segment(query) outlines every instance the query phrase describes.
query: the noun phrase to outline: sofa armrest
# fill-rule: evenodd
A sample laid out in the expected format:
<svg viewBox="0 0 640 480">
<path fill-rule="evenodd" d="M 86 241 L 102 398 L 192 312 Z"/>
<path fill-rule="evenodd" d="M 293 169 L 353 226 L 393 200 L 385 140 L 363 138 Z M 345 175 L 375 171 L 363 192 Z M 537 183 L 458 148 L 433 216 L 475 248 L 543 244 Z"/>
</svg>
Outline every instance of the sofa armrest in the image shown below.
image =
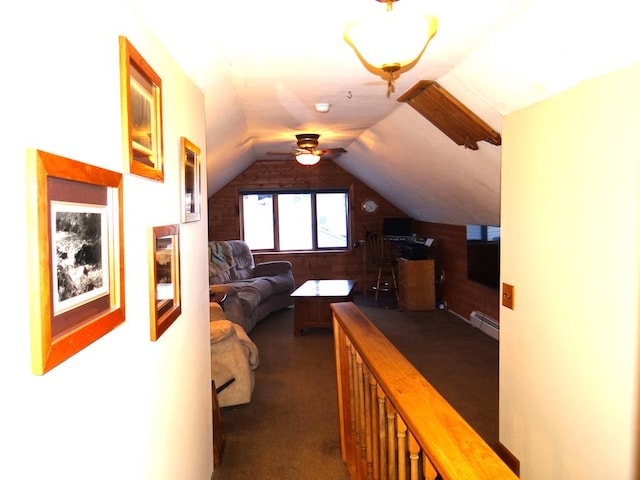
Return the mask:
<svg viewBox="0 0 640 480">
<path fill-rule="evenodd" d="M 231 286 L 224 284 L 211 284 L 213 285 L 209 285 L 209 290 L 210 296 L 215 293 L 224 294 L 228 295 L 226 296 L 236 295 L 236 290 Z"/>
<path fill-rule="evenodd" d="M 254 273 L 255 277 L 269 276 L 273 276 L 282 274 L 286 274 L 291 272 L 292 266 L 291 262 L 287 261 L 271 261 L 259 263 L 255 265 Z"/>
</svg>

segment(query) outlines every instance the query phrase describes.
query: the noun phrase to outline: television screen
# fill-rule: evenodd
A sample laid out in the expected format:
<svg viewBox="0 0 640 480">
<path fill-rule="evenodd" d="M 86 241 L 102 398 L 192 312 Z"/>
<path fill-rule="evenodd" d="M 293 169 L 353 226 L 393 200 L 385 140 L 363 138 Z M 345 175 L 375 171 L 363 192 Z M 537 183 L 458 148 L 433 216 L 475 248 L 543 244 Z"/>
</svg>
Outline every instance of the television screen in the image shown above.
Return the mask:
<svg viewBox="0 0 640 480">
<path fill-rule="evenodd" d="M 408 217 L 388 217 L 383 219 L 383 225 L 382 232 L 384 236 L 393 237 L 407 237 L 411 236 L 412 232 L 412 218 Z"/>
<path fill-rule="evenodd" d="M 467 225 L 467 267 L 468 279 L 496 289 L 499 289 L 500 267 L 500 227 L 487 225 Z"/>
</svg>

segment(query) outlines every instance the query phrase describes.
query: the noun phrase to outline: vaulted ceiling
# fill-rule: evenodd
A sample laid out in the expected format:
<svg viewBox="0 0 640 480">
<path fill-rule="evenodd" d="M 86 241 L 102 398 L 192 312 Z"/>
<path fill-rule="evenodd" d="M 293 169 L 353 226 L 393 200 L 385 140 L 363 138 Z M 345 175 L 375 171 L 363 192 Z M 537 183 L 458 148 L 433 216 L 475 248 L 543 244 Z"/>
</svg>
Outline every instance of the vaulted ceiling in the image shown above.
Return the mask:
<svg viewBox="0 0 640 480">
<path fill-rule="evenodd" d="M 499 223 L 501 147 L 481 140 L 476 151 L 457 144 L 410 106 L 396 99 L 421 80 L 434 80 L 499 134 L 503 116 L 571 87 L 585 79 L 640 61 L 640 35 L 636 29 L 634 1 L 616 0 L 605 2 L 575 2 L 571 0 L 400 0 L 393 9 L 413 9 L 438 18 L 439 28 L 418 63 L 396 80 L 395 91 L 388 98 L 386 80 L 369 72 L 342 37 L 346 25 L 352 20 L 384 5 L 373 0 L 254 0 L 158 2 L 154 0 L 134 0 L 144 18 L 180 64 L 205 93 L 206 109 L 208 195 L 212 195 L 256 160 L 279 158 L 266 152 L 290 151 L 296 147 L 296 133 L 320 133 L 320 148 L 344 148 L 348 151 L 334 161 L 416 219 L 452 224 Z M 332 104 L 329 113 L 317 113 L 312 105 L 320 102 Z"/>
</svg>

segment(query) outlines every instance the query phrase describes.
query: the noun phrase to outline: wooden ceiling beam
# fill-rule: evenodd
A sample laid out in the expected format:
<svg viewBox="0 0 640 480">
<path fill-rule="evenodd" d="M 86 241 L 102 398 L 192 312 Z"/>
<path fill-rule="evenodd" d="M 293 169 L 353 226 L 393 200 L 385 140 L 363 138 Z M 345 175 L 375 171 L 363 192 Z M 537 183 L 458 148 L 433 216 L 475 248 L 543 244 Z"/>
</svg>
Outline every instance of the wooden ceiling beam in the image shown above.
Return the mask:
<svg viewBox="0 0 640 480">
<path fill-rule="evenodd" d="M 477 141 L 486 141 L 494 145 L 501 145 L 501 136 L 436 82 L 424 80 L 418 83 L 398 98 L 398 102 L 406 102 L 444 133 L 457 144 L 473 150 L 478 150 Z"/>
</svg>

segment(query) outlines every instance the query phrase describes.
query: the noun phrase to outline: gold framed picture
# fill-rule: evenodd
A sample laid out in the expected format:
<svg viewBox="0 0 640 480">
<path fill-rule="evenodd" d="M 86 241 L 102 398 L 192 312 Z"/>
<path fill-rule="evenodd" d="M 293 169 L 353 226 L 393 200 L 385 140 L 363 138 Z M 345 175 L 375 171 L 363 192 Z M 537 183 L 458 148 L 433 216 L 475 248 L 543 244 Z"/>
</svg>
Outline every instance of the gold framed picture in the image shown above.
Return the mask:
<svg viewBox="0 0 640 480">
<path fill-rule="evenodd" d="M 150 232 L 150 245 L 149 266 L 151 291 L 150 300 L 151 321 L 150 326 L 150 337 L 152 341 L 156 341 L 172 324 L 181 313 L 179 224 L 153 227 Z"/>
<path fill-rule="evenodd" d="M 200 149 L 186 138 L 182 136 L 180 140 L 181 160 L 182 198 L 182 223 L 199 221 L 201 217 L 200 166 Z"/>
<path fill-rule="evenodd" d="M 124 322 L 124 296 L 123 191 L 122 174 L 39 150 L 28 150 L 27 157 L 28 198 L 27 204 L 29 259 L 29 292 L 31 332 L 32 372 L 39 375 L 47 372 Z"/>
<path fill-rule="evenodd" d="M 159 182 L 164 182 L 162 111 L 162 80 L 129 41 L 125 36 L 119 36 L 120 58 L 121 100 L 123 131 L 123 139 L 127 162 L 126 167 L 130 173 L 145 177 Z"/>
</svg>

